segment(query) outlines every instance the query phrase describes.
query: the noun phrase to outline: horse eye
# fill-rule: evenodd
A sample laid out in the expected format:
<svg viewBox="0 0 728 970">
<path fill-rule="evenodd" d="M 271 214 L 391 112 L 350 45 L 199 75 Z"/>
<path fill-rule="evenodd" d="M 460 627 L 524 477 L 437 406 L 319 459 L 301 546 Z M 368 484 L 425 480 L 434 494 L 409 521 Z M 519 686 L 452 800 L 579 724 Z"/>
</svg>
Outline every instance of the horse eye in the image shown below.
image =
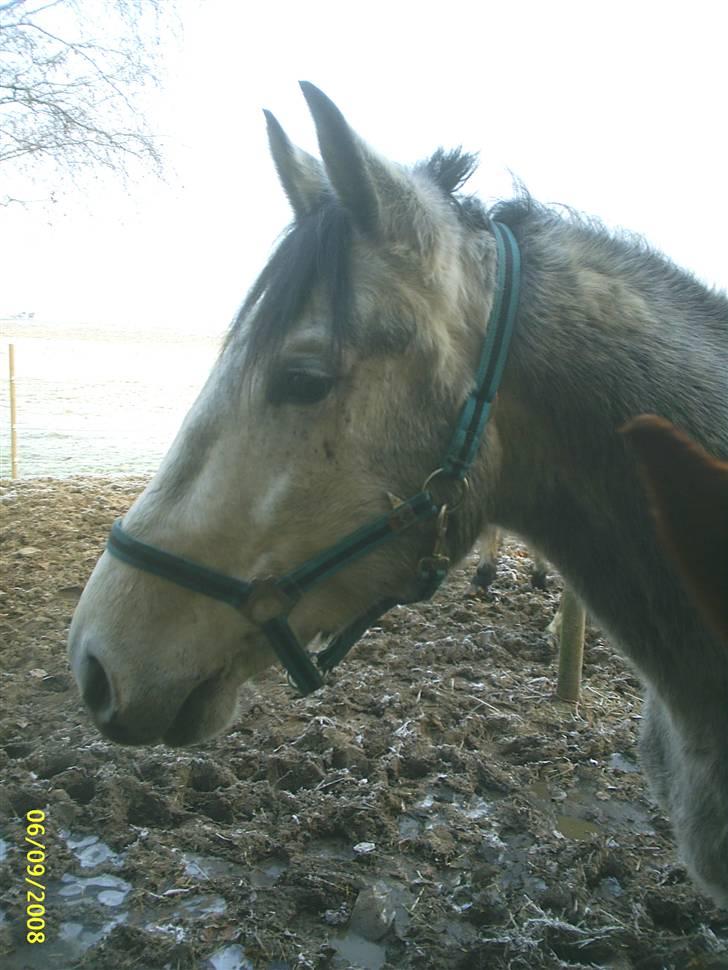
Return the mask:
<svg viewBox="0 0 728 970">
<path fill-rule="evenodd" d="M 297 369 L 282 370 L 275 376 L 269 390 L 269 399 L 272 404 L 314 404 L 324 399 L 333 388 L 334 380 L 330 375 Z"/>
</svg>

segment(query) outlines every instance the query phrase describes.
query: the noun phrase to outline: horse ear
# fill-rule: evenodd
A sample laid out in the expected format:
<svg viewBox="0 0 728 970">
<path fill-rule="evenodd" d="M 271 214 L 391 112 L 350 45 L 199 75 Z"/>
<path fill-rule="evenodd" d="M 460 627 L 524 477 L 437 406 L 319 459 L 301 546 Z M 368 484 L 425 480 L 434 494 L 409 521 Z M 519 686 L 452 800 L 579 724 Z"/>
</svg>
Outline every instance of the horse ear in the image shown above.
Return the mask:
<svg viewBox="0 0 728 970">
<path fill-rule="evenodd" d="M 677 566 L 689 592 L 711 626 L 728 643 L 728 602 L 725 597 L 728 586 L 728 463 L 717 460 L 667 421 L 652 415 L 642 415 L 629 423 L 623 430 L 637 453 L 641 475 L 663 545 Z"/>
<path fill-rule="evenodd" d="M 377 156 L 350 127 L 338 107 L 320 90 L 309 82 L 301 81 L 300 85 L 315 123 L 321 154 L 328 177 L 337 196 L 362 231 L 369 233 L 380 231 L 411 235 L 423 221 L 424 208 L 410 179 L 393 166 Z M 405 218 L 395 225 L 386 217 L 394 211 Z"/>
<path fill-rule="evenodd" d="M 320 162 L 312 156 L 292 144 L 279 122 L 270 111 L 264 110 L 271 154 L 281 183 L 297 218 L 301 218 L 315 209 L 328 189 L 326 177 Z"/>
</svg>

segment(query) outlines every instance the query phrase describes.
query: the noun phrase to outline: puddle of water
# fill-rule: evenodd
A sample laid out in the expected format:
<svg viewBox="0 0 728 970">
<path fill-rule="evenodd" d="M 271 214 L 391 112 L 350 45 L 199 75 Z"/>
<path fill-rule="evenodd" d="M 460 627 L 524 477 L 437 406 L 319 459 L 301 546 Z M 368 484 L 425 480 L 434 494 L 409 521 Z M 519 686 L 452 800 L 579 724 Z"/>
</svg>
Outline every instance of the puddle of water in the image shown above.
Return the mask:
<svg viewBox="0 0 728 970">
<path fill-rule="evenodd" d="M 253 964 L 247 958 L 243 947 L 238 944 L 231 944 L 223 947 L 213 953 L 203 965 L 203 970 L 254 970 Z"/>
<path fill-rule="evenodd" d="M 59 925 L 58 942 L 67 944 L 71 950 L 75 951 L 78 955 L 103 938 L 118 923 L 125 922 L 126 913 L 106 923 L 98 930 L 92 930 L 78 922 L 64 922 Z"/>
<path fill-rule="evenodd" d="M 565 837 L 577 840 L 582 840 L 587 839 L 593 834 L 602 832 L 603 830 L 600 826 L 584 819 L 573 816 L 560 814 L 556 816 L 556 827 Z"/>
<path fill-rule="evenodd" d="M 21 943 L 14 952 L 4 956 L 3 970 L 46 970 L 50 967 L 67 967 L 81 958 L 84 952 L 103 938 L 118 924 L 126 921 L 127 914 L 120 914 L 95 929 L 83 923 L 69 920 L 59 923 L 57 938 L 46 942 L 41 946 L 32 946 Z"/>
<path fill-rule="evenodd" d="M 549 801 L 551 798 L 551 790 L 547 782 L 541 780 L 537 780 L 530 785 L 529 788 L 530 793 L 534 795 L 538 800 Z"/>
<path fill-rule="evenodd" d="M 347 843 L 342 840 L 326 839 L 321 839 L 310 843 L 307 851 L 317 857 L 324 859 L 340 861 L 351 861 L 355 856 L 352 845 Z"/>
<path fill-rule="evenodd" d="M 605 793 L 598 790 L 592 783 L 577 779 L 567 792 L 560 790 L 555 794 L 546 781 L 537 781 L 528 788 L 535 800 L 552 808 L 557 800 L 562 814 L 554 816 L 556 827 L 568 838 L 584 839 L 595 832 L 609 833 L 610 828 L 618 826 L 640 834 L 655 834 L 648 814 L 640 805 L 614 797 L 604 797 Z M 624 765 L 632 764 L 625 759 Z M 594 820 L 586 822 L 586 817 Z"/>
<path fill-rule="evenodd" d="M 6 956 L 2 970 L 46 970 L 50 966 L 64 967 L 76 962 L 90 948 L 101 941 L 119 923 L 141 926 L 148 932 L 163 934 L 180 943 L 187 933 L 178 920 L 199 920 L 225 913 L 227 906 L 224 897 L 210 893 L 194 894 L 179 899 L 174 895 L 145 905 L 142 912 L 126 910 L 124 906 L 133 887 L 131 883 L 108 871 L 93 871 L 119 866 L 123 861 L 123 855 L 115 852 L 97 836 L 62 832 L 63 837 L 84 874 L 65 873 L 47 885 L 48 899 L 55 899 L 66 920 L 58 924 L 58 936 L 41 947 L 19 946 L 16 952 Z M 189 853 L 182 856 L 186 875 L 199 884 L 216 877 L 248 878 L 256 888 L 271 888 L 289 865 L 286 861 L 274 858 L 254 870 L 226 860 L 200 854 Z M 231 945 L 216 950 L 204 965 L 207 970 L 253 970 L 241 946 Z M 0 839 L 0 860 L 7 854 L 10 844 Z M 351 858 L 353 854 L 350 848 L 346 857 Z M 0 911 L 0 924 L 5 917 Z"/>
<path fill-rule="evenodd" d="M 349 927 L 350 931 L 371 942 L 379 941 L 388 931 L 395 919 L 395 909 L 393 893 L 390 887 L 385 883 L 380 881 L 364 889 L 359 893 L 352 911 Z"/>
<path fill-rule="evenodd" d="M 9 970 L 46 970 L 50 966 L 67 966 L 81 957 L 84 952 L 103 938 L 119 923 L 128 921 L 128 912 L 116 912 L 109 919 L 105 913 L 94 909 L 97 903 L 107 911 L 117 909 L 123 904 L 132 888 L 130 883 L 114 875 L 106 873 L 84 876 L 65 873 L 57 880 L 50 880 L 47 887 L 47 899 L 59 901 L 70 917 L 59 924 L 57 938 L 49 941 L 41 947 L 21 945 L 14 954 L 8 954 L 3 966 Z M 90 842 L 77 848 L 93 847 Z"/>
<path fill-rule="evenodd" d="M 257 888 L 270 888 L 277 882 L 280 877 L 288 868 L 288 863 L 274 861 L 263 867 L 257 867 L 252 870 L 250 874 L 251 885 Z"/>
<path fill-rule="evenodd" d="M 220 896 L 209 894 L 193 895 L 183 900 L 173 908 L 163 903 L 145 905 L 143 912 L 132 914 L 129 921 L 132 925 L 142 925 L 145 931 L 170 937 L 178 944 L 187 938 L 186 928 L 171 920 L 188 919 L 197 919 L 209 916 L 217 916 L 225 912 L 227 908 L 226 901 Z"/>
<path fill-rule="evenodd" d="M 211 915 L 218 915 L 226 911 L 227 905 L 223 897 L 209 894 L 201 894 L 182 901 L 180 907 L 184 915 L 196 918 Z"/>
<path fill-rule="evenodd" d="M 400 817 L 398 824 L 400 836 L 404 838 L 412 838 L 439 825 L 449 826 L 453 814 L 459 814 L 472 821 L 479 821 L 493 814 L 493 804 L 476 795 L 463 795 L 443 785 L 438 792 L 429 792 L 407 813 Z"/>
<path fill-rule="evenodd" d="M 386 952 L 385 947 L 377 943 L 369 941 L 350 931 L 346 931 L 332 938 L 331 943 L 338 953 L 355 966 L 364 970 L 380 970 L 386 960 Z"/>
<path fill-rule="evenodd" d="M 72 922 L 65 922 L 59 925 L 58 940 L 69 944 L 75 944 L 77 948 L 82 950 L 87 948 L 102 937 L 103 930 L 93 932 L 84 927 L 82 923 Z"/>
<path fill-rule="evenodd" d="M 205 854 L 193 853 L 182 853 L 181 857 L 184 867 L 185 874 L 196 880 L 206 881 L 216 877 L 235 877 L 242 878 L 246 871 L 245 867 L 237 863 Z"/>
<path fill-rule="evenodd" d="M 7 856 L 9 848 L 9 843 L 4 840 L 0 838 L 0 862 L 4 861 Z"/>
<path fill-rule="evenodd" d="M 537 894 L 547 888 L 546 883 L 538 876 L 532 874 L 530 855 L 533 843 L 529 834 L 510 834 L 494 841 L 491 847 L 493 852 L 492 861 L 498 861 L 500 868 L 500 873 L 498 877 L 498 884 L 505 889 L 520 889 L 528 895 Z"/>
<path fill-rule="evenodd" d="M 106 906 L 111 907 L 120 906 L 124 901 L 128 892 L 124 891 L 106 890 L 99 893 L 97 898 L 100 903 Z"/>
<path fill-rule="evenodd" d="M 75 904 L 82 901 L 89 901 L 93 899 L 105 906 L 113 907 L 121 905 L 132 888 L 131 884 L 116 876 L 109 874 L 102 874 L 90 876 L 77 876 L 70 874 L 63 874 L 58 882 L 48 884 L 48 894 L 51 899 L 55 896 L 62 897 Z"/>
<path fill-rule="evenodd" d="M 478 820 L 490 816 L 493 810 L 492 804 L 478 796 L 473 796 L 469 801 L 468 807 L 463 810 L 466 817 L 472 820 Z"/>
<path fill-rule="evenodd" d="M 247 877 L 254 888 L 262 889 L 272 887 L 288 867 L 288 863 L 280 859 L 271 859 L 267 864 L 250 869 L 234 862 L 199 853 L 182 853 L 181 857 L 186 875 L 197 881 L 206 881 L 216 877 L 234 877 L 242 880 Z"/>
<path fill-rule="evenodd" d="M 104 863 L 109 863 L 115 867 L 123 862 L 121 854 L 115 852 L 96 835 L 75 836 L 71 833 L 62 832 L 61 834 L 65 839 L 66 843 L 78 860 L 81 868 L 94 868 Z"/>
<path fill-rule="evenodd" d="M 624 773 L 639 773 L 640 769 L 638 764 L 624 755 L 618 752 L 614 752 L 609 759 L 609 765 L 614 769 Z"/>
<path fill-rule="evenodd" d="M 409 815 L 401 815 L 398 822 L 399 834 L 402 839 L 416 838 L 420 834 L 421 828 L 421 823 L 415 818 Z"/>
<path fill-rule="evenodd" d="M 183 942 L 186 936 L 185 930 L 181 926 L 176 926 L 170 923 L 150 923 L 144 924 L 144 928 L 147 932 L 160 934 L 171 938 L 177 943 Z"/>
</svg>

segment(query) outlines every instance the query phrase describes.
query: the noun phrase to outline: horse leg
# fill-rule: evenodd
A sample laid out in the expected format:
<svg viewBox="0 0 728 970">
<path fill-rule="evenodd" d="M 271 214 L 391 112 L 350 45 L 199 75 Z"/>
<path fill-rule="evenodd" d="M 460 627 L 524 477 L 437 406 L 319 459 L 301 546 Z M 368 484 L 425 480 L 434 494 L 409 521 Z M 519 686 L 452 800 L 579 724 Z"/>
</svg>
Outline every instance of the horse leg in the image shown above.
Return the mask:
<svg viewBox="0 0 728 970">
<path fill-rule="evenodd" d="M 546 561 L 537 553 L 533 553 L 532 565 L 530 575 L 531 586 L 536 589 L 546 589 L 547 583 L 547 577 L 548 567 Z"/>
<path fill-rule="evenodd" d="M 491 526 L 482 534 L 480 542 L 480 561 L 471 581 L 472 585 L 479 589 L 487 590 L 497 576 L 497 558 L 501 541 L 501 533 L 497 527 Z"/>
<path fill-rule="evenodd" d="M 723 908 L 728 908 L 728 830 L 725 823 L 725 806 L 728 793 L 728 772 L 719 734 L 716 743 L 706 742 L 706 734 L 687 722 L 677 722 L 652 688 L 648 686 L 645 692 L 640 742 L 640 760 L 654 797 L 670 817 L 682 858 L 694 880 Z"/>
</svg>

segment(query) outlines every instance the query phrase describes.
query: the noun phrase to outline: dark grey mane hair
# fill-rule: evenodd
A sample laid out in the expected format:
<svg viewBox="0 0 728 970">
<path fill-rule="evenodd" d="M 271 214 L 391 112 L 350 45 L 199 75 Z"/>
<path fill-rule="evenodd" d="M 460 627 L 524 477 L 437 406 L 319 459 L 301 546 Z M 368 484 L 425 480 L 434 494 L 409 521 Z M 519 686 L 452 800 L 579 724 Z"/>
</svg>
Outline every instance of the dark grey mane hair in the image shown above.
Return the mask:
<svg viewBox="0 0 728 970">
<path fill-rule="evenodd" d="M 246 337 L 245 368 L 250 369 L 260 362 L 272 359 L 295 324 L 315 289 L 320 289 L 330 308 L 332 322 L 330 351 L 334 362 L 339 358 L 342 347 L 356 340 L 356 323 L 351 312 L 350 271 L 353 225 L 349 214 L 332 194 L 326 194 L 315 211 L 297 219 L 286 229 L 273 253 L 250 290 L 229 331 L 226 343 L 239 331 L 242 321 L 250 317 L 251 325 Z M 414 171 L 426 174 L 450 200 L 463 223 L 473 229 L 487 227 L 488 217 L 482 204 L 475 198 L 457 194 L 476 168 L 477 157 L 457 149 L 447 151 L 439 147 L 429 159 L 416 165 Z"/>
<path fill-rule="evenodd" d="M 478 160 L 477 154 L 464 152 L 461 147 L 450 150 L 445 150 L 440 146 L 429 159 L 415 166 L 415 171 L 425 171 L 432 180 L 448 195 L 452 195 L 463 187 L 477 168 Z"/>
<path fill-rule="evenodd" d="M 447 151 L 439 147 L 428 160 L 415 166 L 415 171 L 423 171 L 440 188 L 453 205 L 461 221 L 469 228 L 475 230 L 488 228 L 489 218 L 484 206 L 475 196 L 462 194 L 461 190 L 476 170 L 478 162 L 478 154 L 464 152 L 461 147 Z"/>
<path fill-rule="evenodd" d="M 569 225 L 578 238 L 582 252 L 591 251 L 595 267 L 607 258 L 611 267 L 617 266 L 620 273 L 638 282 L 643 292 L 659 306 L 665 299 L 667 283 L 669 296 L 690 311 L 698 308 L 714 317 L 720 329 L 725 329 L 726 294 L 707 287 L 689 271 L 677 265 L 639 234 L 622 229 L 611 230 L 599 219 L 562 204 L 545 205 L 535 200 L 522 185 L 518 185 L 518 194 L 513 198 L 497 202 L 487 211 L 490 218 L 508 225 L 519 240 L 525 261 L 529 258 L 528 232 L 542 232 L 544 228 Z"/>
</svg>

